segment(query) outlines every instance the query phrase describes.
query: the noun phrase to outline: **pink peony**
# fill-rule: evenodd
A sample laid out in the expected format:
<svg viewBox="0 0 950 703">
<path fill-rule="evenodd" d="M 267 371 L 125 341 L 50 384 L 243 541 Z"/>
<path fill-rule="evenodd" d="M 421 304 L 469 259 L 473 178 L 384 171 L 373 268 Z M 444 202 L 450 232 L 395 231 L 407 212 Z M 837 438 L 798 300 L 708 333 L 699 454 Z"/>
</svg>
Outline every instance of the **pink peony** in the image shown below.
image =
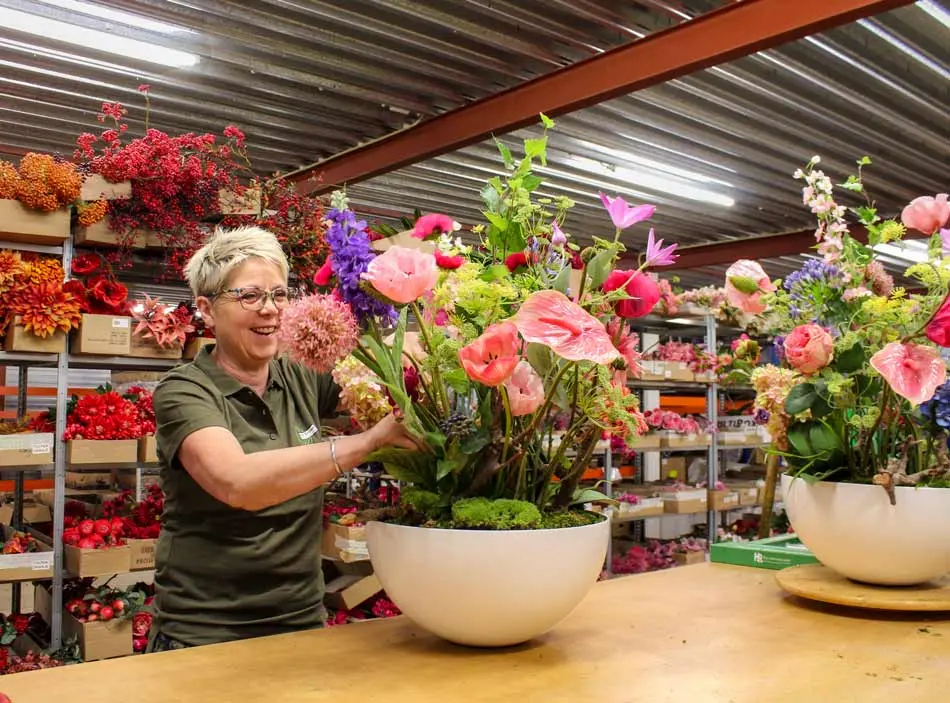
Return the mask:
<svg viewBox="0 0 950 703">
<path fill-rule="evenodd" d="M 803 374 L 812 374 L 827 366 L 833 360 L 833 341 L 829 333 L 823 328 L 815 324 L 807 324 L 796 327 L 785 339 L 784 344 L 785 356 L 791 366 Z"/>
<path fill-rule="evenodd" d="M 886 381 L 895 392 L 907 399 L 914 405 L 918 405 L 931 399 L 937 388 L 946 381 L 946 367 L 937 350 L 931 347 L 917 344 L 904 344 L 893 341 L 871 357 L 870 364 Z"/>
<path fill-rule="evenodd" d="M 642 317 L 650 313 L 660 299 L 660 292 L 656 281 L 650 276 L 641 272 L 625 270 L 613 270 L 601 286 L 606 293 L 623 288 L 630 298 L 618 301 L 615 305 L 615 310 L 617 315 L 624 318 L 637 318 Z"/>
<path fill-rule="evenodd" d="M 916 230 L 926 235 L 931 235 L 946 225 L 950 217 L 950 202 L 948 202 L 948 194 L 944 193 L 934 197 L 928 196 L 919 197 L 910 202 L 902 211 L 901 220 L 906 227 Z"/>
<path fill-rule="evenodd" d="M 450 217 L 443 214 L 432 213 L 422 216 L 417 220 L 411 233 L 412 237 L 422 240 L 445 233 L 450 233 L 461 229 L 461 225 Z"/>
<path fill-rule="evenodd" d="M 372 260 L 361 277 L 371 283 L 374 289 L 393 302 L 404 304 L 414 302 L 434 287 L 438 279 L 438 270 L 435 259 L 432 254 L 397 246 L 393 246 Z"/>
<path fill-rule="evenodd" d="M 726 273 L 726 280 L 725 287 L 729 303 L 744 312 L 751 314 L 757 314 L 765 311 L 766 307 L 761 301 L 762 294 L 773 292 L 776 288 L 762 268 L 757 262 L 749 260 L 739 260 L 730 266 Z"/>
<path fill-rule="evenodd" d="M 513 372 L 504 385 L 508 394 L 510 408 L 512 416 L 521 416 L 533 413 L 542 405 L 545 395 L 542 379 L 535 371 L 527 361 L 522 360 L 518 363 Z"/>
<path fill-rule="evenodd" d="M 559 357 L 572 361 L 584 360 L 602 364 L 609 363 L 620 356 L 602 323 L 559 291 L 543 290 L 530 294 L 512 319 L 525 341 L 545 344 Z"/>
<path fill-rule="evenodd" d="M 950 347 L 950 296 L 947 297 L 934 315 L 926 327 L 926 335 L 929 340 L 942 347 Z"/>
<path fill-rule="evenodd" d="M 508 321 L 492 325 L 484 331 L 484 333 L 458 352 L 460 363 L 470 379 L 488 386 L 497 386 L 505 382 L 512 374 L 520 360 L 518 345 L 518 328 L 512 323 Z"/>
<path fill-rule="evenodd" d="M 320 373 L 329 373 L 338 361 L 350 354 L 357 344 L 360 334 L 356 319 L 350 307 L 332 295 L 315 294 L 299 298 L 282 311 L 280 325 L 277 332 L 280 348 L 286 351 L 292 360 Z"/>
</svg>

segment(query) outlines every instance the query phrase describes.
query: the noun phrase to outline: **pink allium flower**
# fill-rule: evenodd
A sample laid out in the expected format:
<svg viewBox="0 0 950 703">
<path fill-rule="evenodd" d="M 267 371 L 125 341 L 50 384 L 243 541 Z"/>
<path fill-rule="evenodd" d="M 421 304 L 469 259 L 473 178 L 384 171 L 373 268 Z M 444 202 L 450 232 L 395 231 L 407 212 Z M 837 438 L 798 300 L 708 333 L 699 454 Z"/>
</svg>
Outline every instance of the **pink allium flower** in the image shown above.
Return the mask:
<svg viewBox="0 0 950 703">
<path fill-rule="evenodd" d="M 870 364 L 887 382 L 893 391 L 909 400 L 912 404 L 918 405 L 931 399 L 937 388 L 946 381 L 946 367 L 937 350 L 931 347 L 912 343 L 906 344 L 892 342 L 871 357 Z"/>
<path fill-rule="evenodd" d="M 533 413 L 543 404 L 545 393 L 542 379 L 535 371 L 527 361 L 521 360 L 504 385 L 507 391 L 512 415 L 517 417 Z"/>
<path fill-rule="evenodd" d="M 729 303 L 735 307 L 749 314 L 757 314 L 765 311 L 765 306 L 761 301 L 762 294 L 773 292 L 776 288 L 762 268 L 757 262 L 749 260 L 739 260 L 730 266 L 726 273 L 726 282 L 725 287 Z"/>
<path fill-rule="evenodd" d="M 485 385 L 494 387 L 502 384 L 511 376 L 520 360 L 518 345 L 518 329 L 513 323 L 505 321 L 488 327 L 483 334 L 461 349 L 458 354 L 461 365 L 469 378 Z"/>
<path fill-rule="evenodd" d="M 446 233 L 450 233 L 461 229 L 461 225 L 450 217 L 443 214 L 432 213 L 422 216 L 417 220 L 411 233 L 412 237 L 423 240 Z"/>
<path fill-rule="evenodd" d="M 812 374 L 827 366 L 832 361 L 834 344 L 830 334 L 821 326 L 813 324 L 799 325 L 785 338 L 784 347 L 786 358 L 791 366 L 804 374 Z"/>
<path fill-rule="evenodd" d="M 903 209 L 901 216 L 901 221 L 907 227 L 918 231 L 926 235 L 931 235 L 946 225 L 950 217 L 950 202 L 948 202 L 948 194 L 944 193 L 934 197 L 924 196 L 916 198 Z"/>
<path fill-rule="evenodd" d="M 292 360 L 320 373 L 330 372 L 336 362 L 350 354 L 357 344 L 360 334 L 356 319 L 349 306 L 330 295 L 314 294 L 298 299 L 282 311 L 280 323 L 277 333 L 281 348 L 287 351 Z"/>
<path fill-rule="evenodd" d="M 892 276 L 886 272 L 882 263 L 878 261 L 871 261 L 866 268 L 866 272 L 871 290 L 877 295 L 889 297 L 893 291 L 894 285 L 894 281 Z"/>
<path fill-rule="evenodd" d="M 602 193 L 599 194 L 604 206 L 607 210 L 615 227 L 619 229 L 625 229 L 633 225 L 651 218 L 657 208 L 653 205 L 630 206 L 620 197 L 611 198 Z"/>
<path fill-rule="evenodd" d="M 585 360 L 605 365 L 620 356 L 602 323 L 562 293 L 554 290 L 543 290 L 530 294 L 512 319 L 525 341 L 545 344 L 559 357 L 573 361 Z"/>
<path fill-rule="evenodd" d="M 438 279 L 438 269 L 433 254 L 397 246 L 393 246 L 372 260 L 361 278 L 371 283 L 375 290 L 393 302 L 404 304 L 414 302 L 434 287 Z"/>
</svg>

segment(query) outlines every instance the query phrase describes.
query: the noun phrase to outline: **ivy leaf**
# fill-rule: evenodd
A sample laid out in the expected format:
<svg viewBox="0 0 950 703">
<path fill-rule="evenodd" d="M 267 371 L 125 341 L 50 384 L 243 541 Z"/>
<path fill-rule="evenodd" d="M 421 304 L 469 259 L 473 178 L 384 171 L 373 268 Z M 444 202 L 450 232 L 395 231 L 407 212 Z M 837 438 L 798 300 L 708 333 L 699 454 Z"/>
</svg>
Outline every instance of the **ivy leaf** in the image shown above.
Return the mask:
<svg viewBox="0 0 950 703">
<path fill-rule="evenodd" d="M 840 187 L 853 192 L 864 192 L 864 186 L 857 176 L 852 175 L 843 183 L 839 184 Z"/>
<path fill-rule="evenodd" d="M 791 390 L 788 395 L 785 402 L 785 409 L 788 414 L 792 416 L 802 413 L 811 408 L 818 398 L 814 385 L 810 383 L 802 383 Z"/>
<path fill-rule="evenodd" d="M 872 161 L 869 157 L 865 155 L 857 161 L 857 165 L 860 167 L 871 165 Z"/>
<path fill-rule="evenodd" d="M 872 225 L 881 220 L 880 219 L 877 214 L 877 209 L 869 206 L 862 206 L 855 209 L 854 211 L 862 225 L 868 226 Z"/>
</svg>

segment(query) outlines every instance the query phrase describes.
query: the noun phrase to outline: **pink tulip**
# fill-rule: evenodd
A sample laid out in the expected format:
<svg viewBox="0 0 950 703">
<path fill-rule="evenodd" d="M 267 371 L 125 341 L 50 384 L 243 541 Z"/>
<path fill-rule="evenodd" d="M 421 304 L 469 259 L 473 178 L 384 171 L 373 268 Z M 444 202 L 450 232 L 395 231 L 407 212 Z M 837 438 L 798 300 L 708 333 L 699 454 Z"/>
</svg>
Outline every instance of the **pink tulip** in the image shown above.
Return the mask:
<svg viewBox="0 0 950 703">
<path fill-rule="evenodd" d="M 443 214 L 432 213 L 422 216 L 417 220 L 411 233 L 412 237 L 424 240 L 430 237 L 437 236 L 443 233 L 450 233 L 461 229 L 461 225 L 450 217 Z"/>
<path fill-rule="evenodd" d="M 602 323 L 560 292 L 553 290 L 543 290 L 530 294 L 512 319 L 525 341 L 545 344 L 557 355 L 567 360 L 578 361 L 584 360 L 602 364 L 609 363 L 620 356 Z"/>
<path fill-rule="evenodd" d="M 931 399 L 936 391 L 946 380 L 946 366 L 935 348 L 912 343 L 906 344 L 892 342 L 871 357 L 870 364 L 885 380 L 894 391 L 908 400 L 914 405 L 918 405 Z"/>
<path fill-rule="evenodd" d="M 791 366 L 803 374 L 812 374 L 827 366 L 832 361 L 834 344 L 830 334 L 820 326 L 815 324 L 799 325 L 785 338 L 784 347 L 786 358 Z"/>
<path fill-rule="evenodd" d="M 903 210 L 901 216 L 902 223 L 907 227 L 918 231 L 926 235 L 930 235 L 946 225 L 950 217 L 950 202 L 948 202 L 948 194 L 944 193 L 934 197 L 928 196 L 919 197 L 910 202 Z"/>
<path fill-rule="evenodd" d="M 651 218 L 657 208 L 653 205 L 630 206 L 620 197 L 611 198 L 600 192 L 600 197 L 604 206 L 607 210 L 616 228 L 621 229 L 625 229 L 633 225 Z"/>
<path fill-rule="evenodd" d="M 518 345 L 518 328 L 512 323 L 508 321 L 492 325 L 486 329 L 484 333 L 458 352 L 460 362 L 465 372 L 470 379 L 488 386 L 497 386 L 509 379 L 520 360 Z"/>
<path fill-rule="evenodd" d="M 504 385 L 508 395 L 511 412 L 512 416 L 521 416 L 533 413 L 542 405 L 545 395 L 542 379 L 535 371 L 527 361 L 522 360 L 517 365 L 514 371 Z"/>
<path fill-rule="evenodd" d="M 430 253 L 426 253 L 402 247 L 393 246 L 372 260 L 361 277 L 372 284 L 373 288 L 388 299 L 396 303 L 407 303 L 414 302 L 435 286 L 439 275 L 434 256 Z"/>
<path fill-rule="evenodd" d="M 761 301 L 762 294 L 773 292 L 777 289 L 762 268 L 757 262 L 749 260 L 739 260 L 730 266 L 726 273 L 726 280 L 725 287 L 728 301 L 731 305 L 749 314 L 757 314 L 765 311 L 766 307 Z"/>
</svg>

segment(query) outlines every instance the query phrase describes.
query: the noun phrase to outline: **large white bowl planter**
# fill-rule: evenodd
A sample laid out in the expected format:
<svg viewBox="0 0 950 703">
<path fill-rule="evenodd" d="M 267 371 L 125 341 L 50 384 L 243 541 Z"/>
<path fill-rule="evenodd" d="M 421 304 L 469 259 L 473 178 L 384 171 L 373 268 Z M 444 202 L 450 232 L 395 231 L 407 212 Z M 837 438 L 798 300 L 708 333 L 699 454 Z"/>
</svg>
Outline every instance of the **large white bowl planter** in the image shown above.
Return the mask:
<svg viewBox="0 0 950 703">
<path fill-rule="evenodd" d="M 523 643 L 551 629 L 577 607 L 603 568 L 610 531 L 609 520 L 594 524 L 562 529 L 493 531 L 432 529 L 372 522 L 367 525 L 367 540 L 373 568 L 388 596 L 411 619 L 426 630 L 454 643 L 479 647 L 500 647 Z"/>
<path fill-rule="evenodd" d="M 894 586 L 916 585 L 939 578 L 950 572 L 950 489 L 902 487 L 896 488 L 896 505 L 891 505 L 884 488 L 873 485 L 825 482 L 811 483 L 786 475 L 782 476 L 785 507 L 792 526 L 800 539 L 825 566 L 853 580 L 871 584 Z"/>
</svg>

